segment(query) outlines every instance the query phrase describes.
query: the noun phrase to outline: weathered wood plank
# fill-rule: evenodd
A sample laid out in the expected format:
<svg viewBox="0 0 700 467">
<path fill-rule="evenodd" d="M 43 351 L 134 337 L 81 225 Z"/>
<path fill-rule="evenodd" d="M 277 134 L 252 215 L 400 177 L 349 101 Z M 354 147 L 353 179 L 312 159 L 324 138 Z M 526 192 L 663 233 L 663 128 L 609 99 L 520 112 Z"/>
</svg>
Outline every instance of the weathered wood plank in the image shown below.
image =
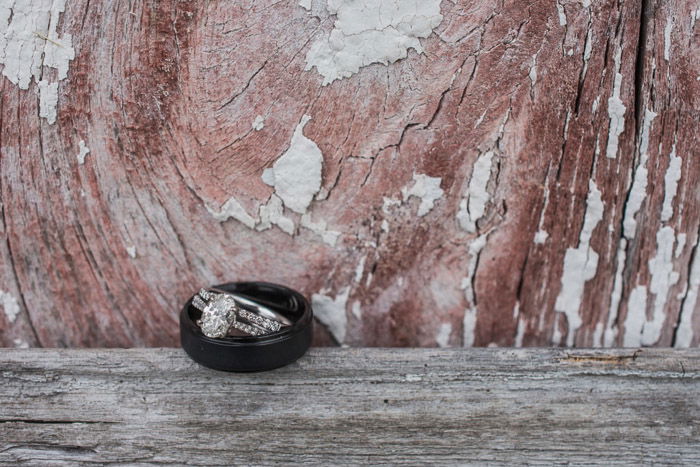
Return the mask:
<svg viewBox="0 0 700 467">
<path fill-rule="evenodd" d="M 226 374 L 202 368 L 190 361 L 180 349 L 134 349 L 130 350 L 10 350 L 0 354 L 0 461 L 4 463 L 187 463 L 201 465 L 297 463 L 336 464 L 362 464 L 493 463 L 507 465 L 529 463 L 697 465 L 700 461 L 700 350 L 675 351 L 662 349 L 598 351 L 475 349 L 471 350 L 315 349 L 292 366 L 261 374 Z"/>
</svg>

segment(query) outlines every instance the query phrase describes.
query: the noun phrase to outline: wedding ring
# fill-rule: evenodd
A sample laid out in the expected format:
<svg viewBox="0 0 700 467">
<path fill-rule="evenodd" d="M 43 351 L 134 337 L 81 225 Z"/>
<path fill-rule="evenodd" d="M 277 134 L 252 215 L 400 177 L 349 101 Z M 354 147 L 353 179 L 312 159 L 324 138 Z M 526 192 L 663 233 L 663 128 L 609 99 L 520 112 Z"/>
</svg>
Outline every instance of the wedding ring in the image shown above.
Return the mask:
<svg viewBox="0 0 700 467">
<path fill-rule="evenodd" d="M 295 361 L 305 353 L 311 344 L 313 332 L 313 313 L 309 301 L 299 292 L 283 285 L 266 282 L 229 282 L 210 287 L 190 298 L 181 309 L 179 317 L 181 346 L 188 356 L 201 365 L 217 370 L 237 372 L 263 371 L 281 367 Z M 203 333 L 202 324 L 207 324 L 210 317 L 203 312 L 209 307 L 208 315 L 219 315 L 222 322 L 219 330 L 214 322 L 210 330 L 207 325 L 207 333 L 219 336 L 225 330 L 230 333 L 223 338 L 211 337 Z M 266 322 L 254 323 L 245 317 L 255 320 L 260 317 L 276 322 L 280 329 L 276 333 L 264 327 Z M 236 323 L 249 325 L 257 334 L 264 329 L 266 333 L 253 336 L 234 326 L 234 318 Z M 214 309 L 225 311 L 214 314 Z M 253 315 L 245 315 L 246 310 Z M 222 306 L 214 305 L 220 301 Z"/>
<path fill-rule="evenodd" d="M 291 325 L 290 321 L 282 315 L 267 307 L 255 301 L 240 295 L 214 289 L 201 289 L 192 300 L 192 305 L 202 312 L 201 318 L 195 322 L 205 336 L 213 338 L 222 338 L 228 336 L 231 331 L 235 329 L 249 336 L 262 336 L 278 332 L 282 327 Z"/>
</svg>

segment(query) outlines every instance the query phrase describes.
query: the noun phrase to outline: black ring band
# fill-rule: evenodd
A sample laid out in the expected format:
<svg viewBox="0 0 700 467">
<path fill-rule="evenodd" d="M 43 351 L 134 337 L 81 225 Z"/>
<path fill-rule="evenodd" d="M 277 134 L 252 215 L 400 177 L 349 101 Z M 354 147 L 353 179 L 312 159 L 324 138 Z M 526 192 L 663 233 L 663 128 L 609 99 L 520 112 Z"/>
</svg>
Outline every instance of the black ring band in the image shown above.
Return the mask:
<svg viewBox="0 0 700 467">
<path fill-rule="evenodd" d="M 294 324 L 282 328 L 279 332 L 262 336 L 254 336 L 211 338 L 204 335 L 196 323 L 202 312 L 193 306 L 191 297 L 180 312 L 180 330 L 181 344 L 186 353 L 195 361 L 207 367 L 219 370 L 239 372 L 264 371 L 284 366 L 300 358 L 308 349 L 311 343 L 313 315 L 310 304 L 304 296 L 292 289 L 276 284 L 261 282 L 235 282 L 214 286 L 218 289 L 245 296 L 272 309 L 288 318 Z"/>
</svg>

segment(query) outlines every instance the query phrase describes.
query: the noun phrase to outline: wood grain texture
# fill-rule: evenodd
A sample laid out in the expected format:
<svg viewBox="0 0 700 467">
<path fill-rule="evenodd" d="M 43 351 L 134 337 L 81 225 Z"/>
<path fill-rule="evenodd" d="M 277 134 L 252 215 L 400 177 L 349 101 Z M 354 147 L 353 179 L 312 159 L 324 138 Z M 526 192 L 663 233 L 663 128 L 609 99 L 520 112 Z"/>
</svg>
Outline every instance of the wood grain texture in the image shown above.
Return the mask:
<svg viewBox="0 0 700 467">
<path fill-rule="evenodd" d="M 542 349 L 424 349 L 402 350 L 372 349 L 316 349 L 289 367 L 259 374 L 229 374 L 206 369 L 190 361 L 180 349 L 107 350 L 9 350 L 0 354 L 0 463 L 92 463 L 223 465 L 238 464 L 414 464 L 478 464 L 657 465 L 697 465 L 700 460 L 700 354 L 697 350 L 625 349 L 607 351 Z"/>
<path fill-rule="evenodd" d="M 389 346 L 620 346 L 696 346 L 700 335 L 698 238 L 700 65 L 697 5 L 688 0 L 628 2 L 613 1 L 441 2 L 442 20 L 416 51 L 389 65 L 375 63 L 326 86 L 316 68 L 306 70 L 309 49 L 329 35 L 337 19 L 317 0 L 308 11 L 295 1 L 187 2 L 173 0 L 95 2 L 69 1 L 56 26 L 60 38 L 70 33 L 75 56 L 59 85 L 55 124 L 44 118 L 36 79 L 24 90 L 4 76 L 0 83 L 0 303 L 0 346 L 169 346 L 177 343 L 177 309 L 199 286 L 233 280 L 267 280 L 295 287 L 319 303 L 316 345 Z M 268 206 L 275 191 L 261 177 L 288 149 L 304 115 L 311 117 L 302 133 L 320 149 L 323 159 L 321 187 L 306 215 L 340 235 L 333 246 L 288 207 L 282 212 L 294 225 L 289 234 L 277 226 L 261 231 L 260 208 Z M 213 215 L 233 197 L 250 219 L 220 221 Z M 442 193 L 424 207 L 416 177 L 433 177 Z M 55 80 L 56 70 L 44 64 L 42 80 Z M 80 165 L 81 142 L 90 151 Z M 26 0 L 6 2 L 17 10 Z"/>
</svg>

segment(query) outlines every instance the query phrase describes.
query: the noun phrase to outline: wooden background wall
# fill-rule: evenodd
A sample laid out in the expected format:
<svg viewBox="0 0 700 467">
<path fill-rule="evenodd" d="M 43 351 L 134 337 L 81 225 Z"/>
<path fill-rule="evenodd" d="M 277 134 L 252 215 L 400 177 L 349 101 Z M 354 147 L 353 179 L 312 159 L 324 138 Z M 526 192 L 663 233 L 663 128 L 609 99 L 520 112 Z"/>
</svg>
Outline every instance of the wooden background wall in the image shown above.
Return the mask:
<svg viewBox="0 0 700 467">
<path fill-rule="evenodd" d="M 230 280 L 266 280 L 294 286 L 312 298 L 317 316 L 315 344 L 397 346 L 583 346 L 696 345 L 700 340 L 698 230 L 700 223 L 700 149 L 700 4 L 686 0 L 393 1 L 389 0 L 177 1 L 2 0 L 0 6 L 0 342 L 4 346 L 151 346 L 178 345 L 178 308 L 199 286 Z"/>
</svg>

